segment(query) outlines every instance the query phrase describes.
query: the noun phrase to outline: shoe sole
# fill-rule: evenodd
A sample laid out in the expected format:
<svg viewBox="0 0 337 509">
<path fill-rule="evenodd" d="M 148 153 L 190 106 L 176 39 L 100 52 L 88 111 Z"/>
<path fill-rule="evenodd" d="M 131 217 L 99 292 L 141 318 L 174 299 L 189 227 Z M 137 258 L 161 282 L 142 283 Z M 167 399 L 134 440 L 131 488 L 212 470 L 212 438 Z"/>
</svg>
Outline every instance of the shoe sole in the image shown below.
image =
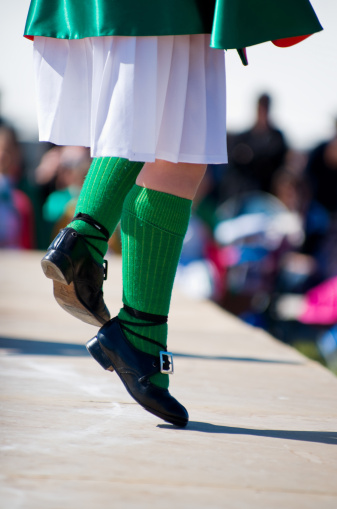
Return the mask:
<svg viewBox="0 0 337 509">
<path fill-rule="evenodd" d="M 73 282 L 68 282 L 63 273 L 53 262 L 47 259 L 42 259 L 41 264 L 44 273 L 47 278 L 53 280 L 53 291 L 55 299 L 60 306 L 60 307 L 73 316 L 88 324 L 100 327 L 106 322 L 98 318 L 87 309 L 78 298 L 75 287 Z"/>
</svg>

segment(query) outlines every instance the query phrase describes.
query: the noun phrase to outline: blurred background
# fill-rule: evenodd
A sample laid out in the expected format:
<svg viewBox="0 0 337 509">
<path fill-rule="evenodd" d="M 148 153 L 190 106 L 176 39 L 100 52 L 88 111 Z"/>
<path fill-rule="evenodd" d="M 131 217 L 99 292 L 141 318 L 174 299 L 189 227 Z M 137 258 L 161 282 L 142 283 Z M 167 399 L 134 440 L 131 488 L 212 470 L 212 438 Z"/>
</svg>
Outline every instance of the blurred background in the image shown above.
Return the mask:
<svg viewBox="0 0 337 509">
<path fill-rule="evenodd" d="M 270 43 L 248 48 L 248 67 L 244 67 L 235 51 L 229 51 L 226 56 L 228 111 L 228 138 L 229 164 L 210 166 L 196 200 L 177 275 L 177 282 L 183 291 L 197 299 L 210 299 L 252 325 L 263 328 L 279 339 L 293 345 L 307 355 L 322 362 L 337 374 L 337 56 L 337 2 L 333 0 L 312 0 L 312 4 L 325 30 L 292 48 L 281 49 Z M 72 216 L 83 180 L 90 165 L 90 155 L 87 149 L 79 147 L 58 147 L 38 142 L 32 55 L 32 43 L 22 37 L 29 0 L 14 0 L 0 3 L 0 248 L 45 250 L 56 233 Z M 119 256 L 120 246 L 118 231 L 111 241 L 111 251 Z"/>
</svg>

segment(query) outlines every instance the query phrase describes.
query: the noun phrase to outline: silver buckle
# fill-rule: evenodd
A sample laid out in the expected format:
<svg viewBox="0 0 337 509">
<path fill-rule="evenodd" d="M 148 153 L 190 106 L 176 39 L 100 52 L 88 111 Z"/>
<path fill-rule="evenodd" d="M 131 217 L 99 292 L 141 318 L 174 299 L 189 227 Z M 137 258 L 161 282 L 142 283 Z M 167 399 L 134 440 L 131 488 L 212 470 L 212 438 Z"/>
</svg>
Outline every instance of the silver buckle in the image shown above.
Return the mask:
<svg viewBox="0 0 337 509">
<path fill-rule="evenodd" d="M 104 281 L 107 280 L 108 274 L 108 262 L 107 260 L 103 260 L 103 279 Z"/>
<path fill-rule="evenodd" d="M 173 359 L 173 354 L 169 352 L 164 351 L 160 351 L 159 356 L 160 354 L 160 372 L 164 374 L 173 374 L 174 372 Z"/>
</svg>

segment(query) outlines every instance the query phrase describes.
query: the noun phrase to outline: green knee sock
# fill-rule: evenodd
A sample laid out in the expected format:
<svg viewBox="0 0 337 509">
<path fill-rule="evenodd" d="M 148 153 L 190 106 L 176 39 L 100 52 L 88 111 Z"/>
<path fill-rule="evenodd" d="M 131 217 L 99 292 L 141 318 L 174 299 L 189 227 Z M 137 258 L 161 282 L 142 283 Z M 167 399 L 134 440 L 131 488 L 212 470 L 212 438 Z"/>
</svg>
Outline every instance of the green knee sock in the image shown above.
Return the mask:
<svg viewBox="0 0 337 509">
<path fill-rule="evenodd" d="M 133 162 L 126 159 L 118 158 L 100 157 L 102 158 L 94 158 L 85 180 L 76 206 L 75 215 L 80 212 L 87 214 L 106 228 L 109 233 L 110 238 L 120 220 L 123 203 L 126 196 L 133 185 L 144 163 L 138 162 Z M 94 249 L 88 245 L 91 254 L 98 263 L 102 264 L 104 256 L 107 252 L 108 246 L 106 239 L 102 236 L 102 240 L 89 238 L 90 243 L 96 247 L 102 254 L 102 256 Z M 89 235 L 100 236 L 99 232 L 92 226 L 81 220 L 74 220 L 68 226 L 85 235 Z"/>
<path fill-rule="evenodd" d="M 168 315 L 173 285 L 182 247 L 184 237 L 186 233 L 190 216 L 192 201 L 172 195 L 140 187 L 135 184 L 128 194 L 124 202 L 121 221 L 122 233 L 123 289 L 123 301 L 126 305 L 139 311 L 159 315 Z M 165 349 L 167 340 L 167 324 L 145 327 L 135 325 L 147 322 L 133 317 L 124 309 L 120 309 L 119 318 L 136 324 L 126 326 L 135 332 L 160 343 Z M 126 331 L 126 336 L 135 347 L 147 353 L 158 355 L 161 348 Z M 150 378 L 153 383 L 164 388 L 168 388 L 168 376 L 160 373 Z"/>
</svg>

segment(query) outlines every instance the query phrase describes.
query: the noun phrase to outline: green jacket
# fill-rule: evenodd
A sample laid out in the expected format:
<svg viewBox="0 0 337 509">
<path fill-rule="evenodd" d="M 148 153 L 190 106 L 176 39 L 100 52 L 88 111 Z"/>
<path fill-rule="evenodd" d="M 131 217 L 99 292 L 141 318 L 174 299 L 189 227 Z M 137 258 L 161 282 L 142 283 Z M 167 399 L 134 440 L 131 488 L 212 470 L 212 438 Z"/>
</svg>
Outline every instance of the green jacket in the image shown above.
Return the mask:
<svg viewBox="0 0 337 509">
<path fill-rule="evenodd" d="M 133 36 L 194 34 L 203 33 L 211 33 L 211 47 L 224 49 L 243 48 L 267 41 L 311 34 L 323 30 L 308 0 L 168 0 L 164 2 L 160 0 L 31 0 L 24 35 L 31 38 L 36 35 L 67 39 L 78 39 L 86 37 L 117 35 Z"/>
</svg>

